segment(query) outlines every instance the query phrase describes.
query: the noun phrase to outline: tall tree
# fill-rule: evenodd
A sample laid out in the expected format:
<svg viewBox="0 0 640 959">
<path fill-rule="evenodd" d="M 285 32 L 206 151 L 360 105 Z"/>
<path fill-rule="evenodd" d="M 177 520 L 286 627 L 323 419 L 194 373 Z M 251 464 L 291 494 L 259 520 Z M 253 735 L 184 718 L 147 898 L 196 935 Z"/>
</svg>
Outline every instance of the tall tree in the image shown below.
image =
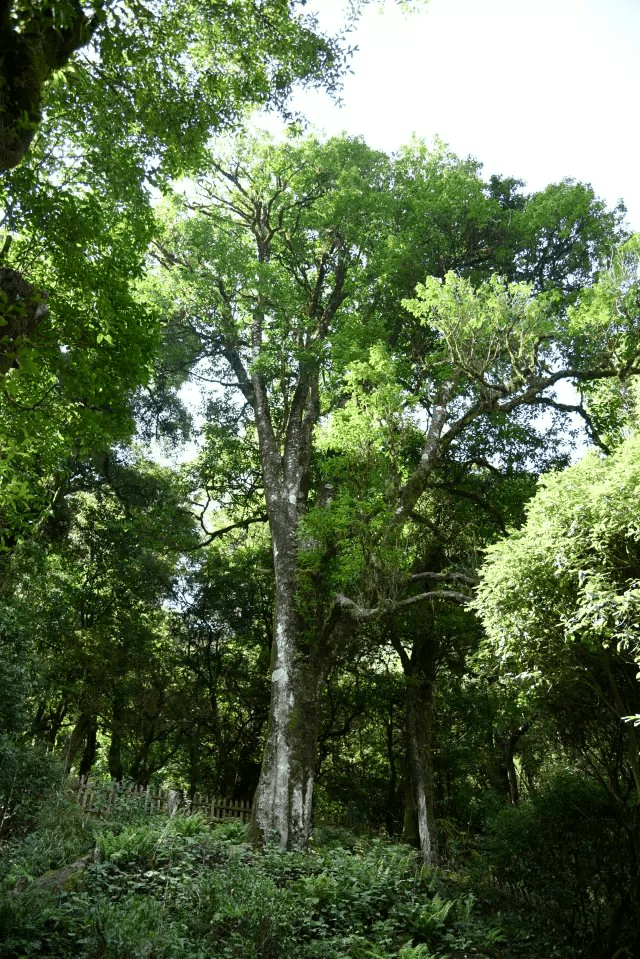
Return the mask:
<svg viewBox="0 0 640 959">
<path fill-rule="evenodd" d="M 179 498 L 175 477 L 153 464 L 125 462 L 109 454 L 96 469 L 81 464 L 64 495 L 59 498 L 40 540 L 24 543 L 15 551 L 11 568 L 11 596 L 5 589 L 2 601 L 6 622 L 24 621 L 32 636 L 34 668 L 38 680 L 30 697 L 33 716 L 31 735 L 47 741 L 53 750 L 68 733 L 62 757 L 68 770 L 74 763 L 82 746 L 86 745 L 81 765 L 86 773 L 94 757 L 98 728 L 110 737 L 109 765 L 112 775 L 121 779 L 124 768 L 140 780 L 148 780 L 150 764 L 165 765 L 160 756 L 151 757 L 150 748 L 172 734 L 159 707 L 161 699 L 169 700 L 172 650 L 166 605 L 175 589 L 180 554 L 193 545 L 193 519 Z M 125 745 L 129 751 L 125 767 Z"/>
<path fill-rule="evenodd" d="M 266 750 L 254 807 L 254 833 L 263 840 L 275 834 L 284 847 L 303 848 L 309 835 L 320 690 L 335 653 L 361 624 L 430 597 L 466 599 L 459 577 L 416 568 L 410 542 L 413 519 L 439 469 L 485 437 L 484 451 L 520 410 L 542 405 L 566 412 L 551 391 L 561 379 L 605 378 L 635 371 L 639 348 L 630 323 L 628 364 L 622 371 L 611 345 L 586 359 L 576 352 L 589 319 L 578 313 L 568 325 L 563 290 L 534 296 L 531 286 L 506 283 L 497 276 L 479 285 L 450 273 L 419 286 L 417 299 L 406 303 L 405 330 L 399 328 L 399 304 L 407 282 L 398 278 L 398 250 L 402 251 L 401 265 L 411 258 L 417 220 L 406 200 L 412 176 L 418 208 L 431 160 L 419 146 L 398 161 L 398 177 L 404 170 L 406 195 L 397 199 L 394 162 L 354 140 L 333 140 L 323 145 L 312 139 L 277 146 L 239 141 L 212 159 L 210 175 L 185 192 L 185 203 L 168 212 L 155 250 L 170 279 L 159 301 L 200 343 L 198 373 L 219 385 L 246 436 L 257 440 L 261 476 L 272 539 L 276 591 L 272 661 L 272 698 Z M 425 785 L 418 800 L 420 841 L 425 859 L 431 856 Z M 469 184 L 494 212 L 500 204 L 470 176 Z M 449 156 L 446 161 L 456 177 L 460 172 Z M 428 584 L 416 594 L 415 582 Z M 416 251 L 426 256 L 427 242 Z"/>
</svg>

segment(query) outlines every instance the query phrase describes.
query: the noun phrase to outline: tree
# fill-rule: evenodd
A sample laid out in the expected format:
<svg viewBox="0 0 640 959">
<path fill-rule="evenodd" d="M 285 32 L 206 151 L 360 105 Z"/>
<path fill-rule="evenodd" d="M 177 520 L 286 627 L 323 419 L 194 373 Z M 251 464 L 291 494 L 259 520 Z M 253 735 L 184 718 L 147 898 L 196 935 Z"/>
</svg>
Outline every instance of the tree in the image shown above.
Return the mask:
<svg viewBox="0 0 640 959">
<path fill-rule="evenodd" d="M 180 501 L 174 477 L 156 466 L 142 462 L 131 464 L 109 454 L 91 468 L 78 468 L 70 488 L 60 498 L 39 540 L 22 544 L 14 554 L 11 569 L 12 596 L 3 596 L 7 624 L 22 621 L 33 638 L 32 665 L 37 680 L 30 696 L 31 735 L 58 749 L 68 771 L 75 763 L 84 744 L 80 765 L 85 774 L 95 759 L 97 731 L 106 731 L 110 739 L 108 765 L 113 778 L 121 778 L 125 769 L 137 780 L 147 783 L 151 773 L 164 765 L 176 734 L 169 719 L 172 691 L 172 646 L 167 605 L 175 588 L 180 554 L 194 544 L 192 516 Z"/>
<path fill-rule="evenodd" d="M 147 381 L 159 334 L 157 319 L 135 293 L 135 286 L 143 271 L 150 234 L 152 189 L 160 191 L 170 178 L 199 168 L 211 137 L 239 126 L 250 108 L 265 107 L 285 111 L 289 94 L 297 81 L 336 91 L 348 56 L 341 38 L 323 36 L 302 3 L 194 2 L 79 0 L 5 0 L 0 6 L 0 168 L 7 169 L 0 195 L 2 207 L 0 269 L 0 426 L 3 485 L 1 548 L 8 550 L 39 526 L 59 491 L 67 458 L 128 437 L 133 429 L 127 402 L 132 390 Z"/>
<path fill-rule="evenodd" d="M 180 719 L 180 750 L 171 763 L 170 771 L 186 784 L 191 797 L 195 792 L 251 801 L 256 786 L 260 767 L 260 755 L 269 704 L 268 668 L 272 638 L 271 612 L 273 603 L 272 575 L 269 569 L 269 545 L 263 530 L 246 532 L 239 526 L 222 540 L 218 539 L 195 555 L 185 576 L 185 596 L 173 629 L 176 665 L 184 706 Z"/>
<path fill-rule="evenodd" d="M 17 0 L 4 0 L 0 6 L 0 42 L 3 54 L 0 78 L 0 169 L 6 170 L 16 166 L 24 156 L 34 136 L 42 115 L 41 110 L 45 86 L 55 71 L 64 67 L 73 53 L 89 41 L 103 14 L 103 2 L 95 3 L 92 17 L 87 15 L 78 0 L 59 0 L 53 4 L 35 3 L 28 4 Z"/>
<path fill-rule="evenodd" d="M 266 750 L 254 807 L 254 834 L 265 841 L 275 834 L 284 847 L 303 848 L 309 833 L 320 692 L 334 655 L 362 624 L 429 598 L 468 600 L 455 570 L 438 574 L 416 568 L 410 542 L 415 513 L 442 465 L 466 453 L 482 432 L 486 445 L 522 410 L 540 405 L 567 412 L 549 392 L 562 379 L 584 380 L 631 374 L 638 366 L 638 349 L 630 320 L 628 365 L 622 371 L 610 347 L 590 356 L 587 364 L 577 350 L 585 335 L 586 316 L 567 325 L 563 290 L 533 294 L 531 286 L 491 278 L 475 288 L 471 280 L 449 273 L 418 286 L 417 299 L 406 302 L 409 336 L 395 332 L 388 348 L 389 331 L 398 331 L 398 306 L 392 307 L 392 289 L 401 297 L 405 281 L 397 281 L 398 249 L 406 262 L 416 221 L 407 212 L 406 195 L 396 204 L 394 163 L 355 140 L 333 140 L 323 145 L 312 139 L 277 146 L 239 141 L 212 159 L 210 175 L 185 193 L 185 202 L 168 211 L 155 250 L 170 279 L 159 299 L 180 327 L 200 340 L 198 375 L 218 384 L 249 442 L 257 441 L 261 477 L 272 540 L 276 591 L 272 661 L 272 699 Z M 422 855 L 430 857 L 430 831 L 424 785 L 417 804 Z M 417 206 L 430 162 L 417 147 L 412 161 Z M 411 167 L 406 155 L 398 162 L 408 181 Z M 428 583 L 418 594 L 411 588 L 416 582 Z"/>
<path fill-rule="evenodd" d="M 640 712 L 638 612 L 640 600 L 640 536 L 637 519 L 637 492 L 640 481 L 640 441 L 636 433 L 622 442 L 609 457 L 592 452 L 571 468 L 544 478 L 528 509 L 526 524 L 490 549 L 482 569 L 476 605 L 488 635 L 489 650 L 504 674 L 521 684 L 538 710 L 548 717 L 567 755 L 605 788 L 616 812 L 616 818 L 629 840 L 629 861 L 635 864 L 629 889 L 630 907 L 637 915 L 640 899 L 638 806 L 640 802 L 640 736 L 632 717 Z"/>
<path fill-rule="evenodd" d="M 340 39 L 319 34 L 315 18 L 299 10 L 305 3 L 267 3 L 258 7 L 244 0 L 222 5 L 210 0 L 206 3 L 127 0 L 92 0 L 84 4 L 77 0 L 3 0 L 0 9 L 0 39 L 3 55 L 0 77 L 0 115 L 2 119 L 0 169 L 12 169 L 22 160 L 53 101 L 46 99 L 61 79 L 75 123 L 97 132 L 106 123 L 110 126 L 115 149 L 123 146 L 125 138 L 139 160 L 169 174 L 189 168 L 211 134 L 236 124 L 248 107 L 269 105 L 284 109 L 293 85 L 300 81 L 336 91 L 344 69 L 346 53 Z M 125 110 L 110 124 L 104 107 L 118 105 Z M 89 112 L 83 124 L 77 105 Z M 166 109 L 157 111 L 158 97 Z"/>
</svg>

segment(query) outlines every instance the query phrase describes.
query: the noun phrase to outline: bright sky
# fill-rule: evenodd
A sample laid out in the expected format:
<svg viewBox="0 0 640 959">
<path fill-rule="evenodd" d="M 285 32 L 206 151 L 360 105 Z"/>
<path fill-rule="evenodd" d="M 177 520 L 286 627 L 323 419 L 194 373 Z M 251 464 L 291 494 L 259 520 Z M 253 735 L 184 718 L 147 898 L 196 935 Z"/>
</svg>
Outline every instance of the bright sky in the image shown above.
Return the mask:
<svg viewBox="0 0 640 959">
<path fill-rule="evenodd" d="M 484 164 L 484 174 L 498 173 L 523 178 L 532 191 L 568 176 L 592 184 L 597 194 L 613 205 L 621 197 L 627 205 L 629 227 L 640 232 L 639 106 L 640 76 L 640 0 L 430 0 L 423 11 L 406 16 L 389 0 L 382 11 L 376 2 L 367 9 L 351 40 L 359 49 L 352 61 L 353 74 L 346 79 L 341 110 L 332 105 L 325 95 L 306 94 L 295 102 L 316 125 L 330 134 L 345 132 L 362 135 L 370 145 L 390 152 L 415 134 L 430 141 L 436 134 L 460 156 L 472 155 Z M 308 8 L 317 11 L 321 25 L 334 30 L 341 0 L 308 0 Z"/>
</svg>

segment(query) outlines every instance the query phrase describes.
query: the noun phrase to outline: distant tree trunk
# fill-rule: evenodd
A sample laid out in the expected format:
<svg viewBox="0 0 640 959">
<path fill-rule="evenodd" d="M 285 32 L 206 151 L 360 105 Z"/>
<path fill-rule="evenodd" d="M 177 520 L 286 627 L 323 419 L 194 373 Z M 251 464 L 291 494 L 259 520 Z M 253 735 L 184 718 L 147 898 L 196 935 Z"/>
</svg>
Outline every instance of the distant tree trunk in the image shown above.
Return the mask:
<svg viewBox="0 0 640 959">
<path fill-rule="evenodd" d="M 90 729 L 93 721 L 93 716 L 89 713 L 83 712 L 80 715 L 70 736 L 65 750 L 64 759 L 64 772 L 67 776 L 71 769 L 82 744 Z"/>
<path fill-rule="evenodd" d="M 60 703 L 54 708 L 49 708 L 48 715 L 43 724 L 43 732 L 46 733 L 46 741 L 51 750 L 55 747 L 57 738 L 68 711 L 68 706 L 64 703 Z"/>
<path fill-rule="evenodd" d="M 130 776 L 136 785 L 146 787 L 150 776 L 150 768 L 153 764 L 149 762 L 152 747 L 156 741 L 156 732 L 153 724 L 149 724 L 144 737 L 136 752 L 130 767 Z"/>
<path fill-rule="evenodd" d="M 239 758 L 236 774 L 236 780 L 232 789 L 231 798 L 234 800 L 240 800 L 244 801 L 251 800 L 255 794 L 259 780 L 261 769 L 261 763 L 246 755 L 241 754 Z"/>
<path fill-rule="evenodd" d="M 123 698 L 119 690 L 115 690 L 112 708 L 112 723 L 110 744 L 108 754 L 108 763 L 109 773 L 112 779 L 118 782 L 122 781 L 124 777 L 124 769 L 122 759 L 122 734 L 124 722 L 124 705 Z"/>
<path fill-rule="evenodd" d="M 188 744 L 188 762 L 189 774 L 188 799 L 192 801 L 197 793 L 200 782 L 201 766 L 200 760 L 201 754 L 199 736 L 199 728 L 197 728 L 189 733 Z"/>
<path fill-rule="evenodd" d="M 387 757 L 389 765 L 389 780 L 387 790 L 385 816 L 385 825 L 388 835 L 395 835 L 397 828 L 397 817 L 398 783 L 396 753 L 394 742 L 394 705 L 392 701 L 389 706 L 386 728 L 386 735 Z"/>
<path fill-rule="evenodd" d="M 520 790 L 518 773 L 515 763 L 515 756 L 521 739 L 529 730 L 534 721 L 535 717 L 513 730 L 498 735 L 492 727 L 489 743 L 493 754 L 492 769 L 492 777 L 496 791 L 502 799 L 506 798 L 508 805 L 517 806 L 520 800 Z"/>
<path fill-rule="evenodd" d="M 501 767 L 509 804 L 513 806 L 517 806 L 519 802 L 519 790 L 518 777 L 515 762 L 515 753 L 517 745 L 525 730 L 521 729 L 512 734 L 507 736 L 503 746 Z"/>
<path fill-rule="evenodd" d="M 41 701 L 38 705 L 34 716 L 31 723 L 31 731 L 32 735 L 39 737 L 43 735 L 45 727 L 45 722 L 44 718 L 47 705 L 46 701 Z"/>
<path fill-rule="evenodd" d="M 87 731 L 85 745 L 79 767 L 79 776 L 82 777 L 88 776 L 96 757 L 98 748 L 97 735 L 97 723 L 94 717 Z"/>
<path fill-rule="evenodd" d="M 391 642 L 400 657 L 406 679 L 405 702 L 405 807 L 402 840 L 420 849 L 421 857 L 425 863 L 431 864 L 436 858 L 433 773 L 433 715 L 435 680 L 438 647 L 431 629 L 422 628 L 413 641 L 411 656 L 407 653 L 395 631 L 391 632 Z"/>
<path fill-rule="evenodd" d="M 433 737 L 433 699 L 432 684 L 426 684 L 420 677 L 410 677 L 407 689 L 405 716 L 407 787 L 405 797 L 405 810 L 402 840 L 419 848 L 424 862 L 430 864 L 434 861 L 436 853 L 433 792 L 433 766 L 432 759 Z"/>
</svg>

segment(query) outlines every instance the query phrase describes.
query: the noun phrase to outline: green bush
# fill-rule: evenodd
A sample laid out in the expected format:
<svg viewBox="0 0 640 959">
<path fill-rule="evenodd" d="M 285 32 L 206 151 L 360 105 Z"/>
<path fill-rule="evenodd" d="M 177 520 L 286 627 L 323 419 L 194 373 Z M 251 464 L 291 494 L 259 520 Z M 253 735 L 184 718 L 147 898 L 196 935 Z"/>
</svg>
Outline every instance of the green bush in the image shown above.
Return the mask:
<svg viewBox="0 0 640 959">
<path fill-rule="evenodd" d="M 488 822 L 479 871 L 492 874 L 496 888 L 510 906 L 515 918 L 513 938 L 531 937 L 547 945 L 547 955 L 608 957 L 634 940 L 638 927 L 638 904 L 632 897 L 634 866 L 623 812 L 603 787 L 581 774 L 565 771 L 553 777 L 543 790 L 516 808 L 505 808 Z"/>
<path fill-rule="evenodd" d="M 63 781 L 62 769 L 59 761 L 46 751 L 44 747 L 21 743 L 19 738 L 10 733 L 0 732 L 0 838 L 22 834 L 34 827 L 39 808 L 52 792 L 60 788 Z"/>
<path fill-rule="evenodd" d="M 49 792 L 32 811 L 32 830 L 26 836 L 16 837 L 5 843 L 0 861 L 0 880 L 4 888 L 11 888 L 20 876 L 34 878 L 48 871 L 67 865 L 94 848 L 95 836 L 95 824 L 89 815 L 80 808 L 70 793 L 63 786 Z"/>
</svg>

